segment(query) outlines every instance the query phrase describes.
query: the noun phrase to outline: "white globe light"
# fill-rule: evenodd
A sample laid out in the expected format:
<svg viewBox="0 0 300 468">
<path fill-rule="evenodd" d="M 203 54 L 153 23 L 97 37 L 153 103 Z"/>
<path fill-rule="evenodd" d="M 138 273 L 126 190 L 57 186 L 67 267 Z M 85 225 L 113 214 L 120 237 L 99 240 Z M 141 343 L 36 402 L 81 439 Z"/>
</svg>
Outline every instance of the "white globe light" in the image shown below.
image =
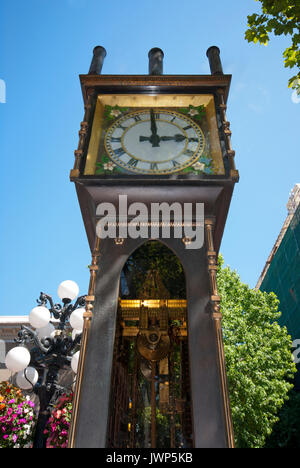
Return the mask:
<svg viewBox="0 0 300 468">
<path fill-rule="evenodd" d="M 46 307 L 42 306 L 38 306 L 33 309 L 32 310 L 29 315 L 29 321 L 31 326 L 38 329 L 47 326 L 49 323 L 51 316 L 50 312 Z"/>
<path fill-rule="evenodd" d="M 71 363 L 71 367 L 74 373 L 76 374 L 78 369 L 79 356 L 80 352 L 79 351 L 75 353 L 72 358 Z"/>
<path fill-rule="evenodd" d="M 5 360 L 6 368 L 13 372 L 18 372 L 23 370 L 29 365 L 31 358 L 30 354 L 27 348 L 20 346 L 21 347 L 16 347 L 10 350 L 7 354 Z"/>
<path fill-rule="evenodd" d="M 82 331 L 84 323 L 83 315 L 85 311 L 85 309 L 84 308 L 81 308 L 74 310 L 71 315 L 69 321 L 70 319 L 70 324 L 73 329 L 77 330 Z"/>
<path fill-rule="evenodd" d="M 79 288 L 77 284 L 73 281 L 69 280 L 66 280 L 59 285 L 58 290 L 58 296 L 59 296 L 61 300 L 68 299 L 72 301 L 78 296 L 79 292 Z"/>
<path fill-rule="evenodd" d="M 38 374 L 37 370 L 31 367 L 27 367 L 27 368 L 19 372 L 18 373 L 16 377 L 16 383 L 18 387 L 24 390 L 30 390 L 37 383 L 39 375 Z"/>
<path fill-rule="evenodd" d="M 51 323 L 47 323 L 49 324 L 44 327 L 37 329 L 37 333 L 39 338 L 41 339 L 49 337 L 53 337 L 54 336 L 55 328 L 53 324 Z"/>
</svg>

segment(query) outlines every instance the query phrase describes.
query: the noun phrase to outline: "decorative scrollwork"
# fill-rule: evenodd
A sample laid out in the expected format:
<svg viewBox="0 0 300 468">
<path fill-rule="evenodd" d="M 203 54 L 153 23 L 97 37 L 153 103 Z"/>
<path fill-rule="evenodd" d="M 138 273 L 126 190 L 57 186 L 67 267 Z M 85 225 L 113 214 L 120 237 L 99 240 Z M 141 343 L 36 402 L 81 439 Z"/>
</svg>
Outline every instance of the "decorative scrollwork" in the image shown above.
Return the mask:
<svg viewBox="0 0 300 468">
<path fill-rule="evenodd" d="M 59 374 L 62 369 L 70 369 L 71 362 L 73 356 L 78 350 L 81 340 L 82 333 L 78 333 L 73 337 L 71 336 L 70 323 L 70 316 L 76 309 L 85 307 L 86 303 L 86 296 L 79 296 L 73 305 L 69 299 L 63 300 L 63 305 L 54 303 L 51 296 L 41 292 L 37 301 L 38 305 L 48 308 L 55 329 L 50 336 L 42 337 L 38 329 L 34 330 L 28 326 L 22 325 L 15 341 L 19 346 L 28 347 L 31 356 L 30 367 L 34 367 L 38 373 L 38 380 L 36 384 L 32 384 L 26 375 L 26 368 L 24 371 L 24 377 L 32 386 L 31 390 L 38 396 L 40 404 L 40 408 L 36 434 L 34 444 L 34 448 L 44 448 L 45 444 L 45 439 L 43 431 L 46 423 L 50 415 L 52 407 L 59 396 L 67 391 L 67 387 L 59 385 Z"/>
</svg>

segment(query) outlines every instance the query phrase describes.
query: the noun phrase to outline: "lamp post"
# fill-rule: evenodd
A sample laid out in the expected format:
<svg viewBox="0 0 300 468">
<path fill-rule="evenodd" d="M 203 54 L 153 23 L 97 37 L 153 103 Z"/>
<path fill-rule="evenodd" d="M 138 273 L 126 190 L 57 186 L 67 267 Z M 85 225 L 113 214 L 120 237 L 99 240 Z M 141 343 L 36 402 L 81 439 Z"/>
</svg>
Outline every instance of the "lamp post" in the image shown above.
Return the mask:
<svg viewBox="0 0 300 468">
<path fill-rule="evenodd" d="M 7 367 L 11 372 L 16 373 L 16 383 L 22 390 L 31 390 L 38 396 L 40 406 L 33 444 L 33 448 L 46 448 L 46 439 L 44 432 L 47 422 L 51 414 L 51 408 L 59 396 L 67 389 L 59 384 L 59 374 L 61 370 L 67 370 L 71 368 L 76 374 L 79 355 L 79 348 L 83 324 L 83 317 L 85 302 L 85 296 L 78 297 L 79 291 L 77 284 L 72 281 L 65 281 L 58 287 L 58 294 L 63 304 L 54 304 L 51 296 L 41 292 L 37 307 L 29 313 L 29 322 L 32 328 L 23 325 L 15 341 L 18 345 L 7 353 L 5 362 Z M 50 322 L 51 318 L 55 319 L 54 324 Z M 71 337 L 70 327 L 74 329 Z"/>
</svg>

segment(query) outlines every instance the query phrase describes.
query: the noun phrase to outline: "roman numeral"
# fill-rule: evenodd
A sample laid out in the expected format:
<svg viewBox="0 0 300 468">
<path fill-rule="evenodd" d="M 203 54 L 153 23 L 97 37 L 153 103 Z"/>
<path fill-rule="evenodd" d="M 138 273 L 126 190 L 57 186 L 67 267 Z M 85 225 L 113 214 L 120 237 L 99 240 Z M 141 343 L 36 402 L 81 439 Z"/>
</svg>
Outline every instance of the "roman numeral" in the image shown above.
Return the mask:
<svg viewBox="0 0 300 468">
<path fill-rule="evenodd" d="M 160 114 L 158 113 L 153 114 L 155 115 L 155 119 L 160 119 Z"/>
<path fill-rule="evenodd" d="M 111 137 L 111 142 L 121 142 L 121 137 Z"/>
<path fill-rule="evenodd" d="M 190 126 L 187 126 L 182 129 L 187 130 L 188 130 L 192 128 L 192 126 L 188 125 Z"/>
<path fill-rule="evenodd" d="M 133 158 L 126 164 L 129 165 L 131 167 L 136 167 L 138 163 L 138 160 L 137 160 Z"/>
<path fill-rule="evenodd" d="M 140 116 L 138 115 L 137 115 L 133 117 L 136 122 L 141 121 L 142 120 Z"/>
<path fill-rule="evenodd" d="M 117 128 L 121 128 L 123 131 L 127 130 L 128 127 L 125 127 L 120 124 L 119 124 Z"/>
<path fill-rule="evenodd" d="M 198 143 L 199 141 L 199 139 L 197 138 L 189 138 L 189 142 L 194 142 Z"/>
<path fill-rule="evenodd" d="M 192 156 L 194 153 L 195 152 L 188 149 L 182 154 L 189 156 Z"/>
<path fill-rule="evenodd" d="M 119 157 L 123 155 L 124 153 L 125 155 L 125 152 L 123 148 L 121 147 L 117 149 L 115 149 L 113 150 L 115 154 Z"/>
<path fill-rule="evenodd" d="M 158 170 L 158 166 L 157 163 L 151 163 L 150 166 L 150 170 L 154 171 L 157 170 Z"/>
<path fill-rule="evenodd" d="M 174 122 L 176 118 L 176 116 L 174 116 L 170 121 L 170 122 Z"/>
<path fill-rule="evenodd" d="M 173 166 L 174 167 L 179 167 L 180 165 L 176 160 L 172 160 Z"/>
</svg>

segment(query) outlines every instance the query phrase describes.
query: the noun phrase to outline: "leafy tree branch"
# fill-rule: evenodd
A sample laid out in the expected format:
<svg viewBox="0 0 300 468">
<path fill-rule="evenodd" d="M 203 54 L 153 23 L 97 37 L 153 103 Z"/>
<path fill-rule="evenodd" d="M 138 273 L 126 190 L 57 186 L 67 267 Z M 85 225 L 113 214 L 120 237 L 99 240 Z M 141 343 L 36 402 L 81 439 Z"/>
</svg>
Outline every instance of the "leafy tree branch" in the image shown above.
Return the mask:
<svg viewBox="0 0 300 468">
<path fill-rule="evenodd" d="M 255 0 L 260 1 L 262 8 L 262 14 L 253 14 L 248 16 L 248 28 L 245 35 L 247 41 L 267 45 L 270 40 L 270 35 L 273 33 L 276 37 L 281 35 L 290 36 L 291 40 L 291 45 L 283 53 L 284 64 L 286 68 L 294 69 L 298 69 L 298 73 L 290 78 L 289 83 L 289 87 L 297 90 L 300 95 L 300 0 Z"/>
</svg>

